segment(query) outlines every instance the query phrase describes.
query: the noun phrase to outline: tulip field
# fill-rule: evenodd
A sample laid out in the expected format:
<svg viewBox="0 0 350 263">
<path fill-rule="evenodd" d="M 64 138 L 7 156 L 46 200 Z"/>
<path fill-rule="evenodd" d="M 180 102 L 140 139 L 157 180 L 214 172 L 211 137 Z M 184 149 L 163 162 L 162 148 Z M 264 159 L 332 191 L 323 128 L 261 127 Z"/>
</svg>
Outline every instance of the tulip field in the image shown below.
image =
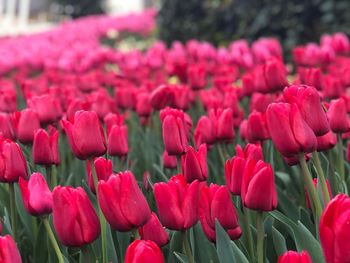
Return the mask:
<svg viewBox="0 0 350 263">
<path fill-rule="evenodd" d="M 148 10 L 143 13 L 120 17 L 92 16 L 64 23 L 45 33 L 0 39 L 0 244 L 0 262 L 12 263 L 25 262 L 41 263 L 54 262 L 199 263 L 350 263 L 350 175 L 350 92 L 350 40 L 344 33 L 324 34 L 318 42 L 295 46 L 291 53 L 283 52 L 281 43 L 275 38 L 267 37 L 250 42 L 240 38 L 220 47 L 194 39 L 185 43 L 175 42 L 168 46 L 154 38 L 156 12 Z M 146 41 L 142 48 L 121 48 L 117 43 L 130 36 L 137 36 L 138 42 Z"/>
</svg>

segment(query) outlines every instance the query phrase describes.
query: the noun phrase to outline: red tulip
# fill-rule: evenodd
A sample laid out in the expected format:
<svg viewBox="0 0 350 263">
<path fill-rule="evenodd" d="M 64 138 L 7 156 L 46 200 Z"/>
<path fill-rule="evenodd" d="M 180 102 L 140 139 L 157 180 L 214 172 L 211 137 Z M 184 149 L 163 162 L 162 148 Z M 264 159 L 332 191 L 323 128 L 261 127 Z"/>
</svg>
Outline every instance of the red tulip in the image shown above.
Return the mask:
<svg viewBox="0 0 350 263">
<path fill-rule="evenodd" d="M 220 141 L 230 142 L 233 140 L 234 136 L 234 130 L 233 117 L 232 110 L 230 109 L 218 109 L 216 110 L 211 110 L 209 113 L 209 117 L 213 123 L 215 128 L 216 139 Z"/>
<path fill-rule="evenodd" d="M 206 70 L 204 65 L 203 64 L 199 64 L 195 63 L 197 64 L 192 64 L 188 66 L 187 72 L 188 82 L 192 89 L 195 90 L 203 89 L 206 85 L 207 82 L 206 77 Z"/>
<path fill-rule="evenodd" d="M 80 159 L 84 160 L 93 157 L 97 157 L 103 155 L 106 151 L 106 144 L 103 131 L 97 115 L 95 112 L 85 111 L 77 111 L 72 121 L 62 120 L 61 123 L 68 137 L 69 142 L 72 150 L 75 156 Z"/>
<path fill-rule="evenodd" d="M 341 133 L 348 132 L 350 129 L 350 122 L 347 113 L 346 105 L 344 100 L 345 99 L 341 98 L 336 100 L 331 101 L 327 114 L 329 121 L 331 129 L 334 133 Z"/>
<path fill-rule="evenodd" d="M 2 112 L 11 113 L 16 111 L 17 107 L 17 96 L 15 86 L 4 87 L 3 83 L 1 83 L 0 96 L 0 111 Z"/>
<path fill-rule="evenodd" d="M 107 181 L 110 176 L 111 176 L 113 172 L 112 161 L 108 159 L 106 159 L 102 157 L 97 157 L 99 158 L 94 159 L 94 164 L 98 181 L 102 180 Z M 93 177 L 89 161 L 86 162 L 87 175 L 87 179 L 88 185 L 90 189 L 93 193 L 96 193 Z"/>
<path fill-rule="evenodd" d="M 312 263 L 312 260 L 308 252 L 304 250 L 299 254 L 298 252 L 292 251 L 288 251 L 281 255 L 278 259 L 278 263 Z"/>
<path fill-rule="evenodd" d="M 266 121 L 266 117 L 265 113 L 261 113 L 256 111 L 254 111 L 248 116 L 247 129 L 247 138 L 249 142 L 253 143 L 262 141 L 267 139 L 270 137 Z"/>
<path fill-rule="evenodd" d="M 182 157 L 182 170 L 185 178 L 188 183 L 190 183 L 195 180 L 201 181 L 205 181 L 208 177 L 207 156 L 207 148 L 205 144 L 202 144 L 199 148 L 197 153 L 190 145 L 188 148 L 185 153 Z"/>
<path fill-rule="evenodd" d="M 5 235 L 5 236 L 0 237 L 0 262 L 9 263 L 22 263 L 22 260 L 19 251 L 13 238 L 9 235 Z"/>
<path fill-rule="evenodd" d="M 160 247 L 164 246 L 165 245 L 169 242 L 169 236 L 162 225 L 161 224 L 156 214 L 152 212 L 152 214 L 146 224 L 139 228 L 139 233 L 142 239 L 145 240 L 150 240 L 154 242 Z"/>
<path fill-rule="evenodd" d="M 210 146 L 215 143 L 216 139 L 215 128 L 213 123 L 209 117 L 205 116 L 201 116 L 199 120 L 195 129 L 194 134 L 195 143 L 197 148 L 202 144 L 206 143 L 209 147 Z"/>
<path fill-rule="evenodd" d="M 274 96 L 271 94 L 254 93 L 251 98 L 250 105 L 250 111 L 253 112 L 254 110 L 260 112 L 266 112 L 268 105 L 274 101 Z"/>
<path fill-rule="evenodd" d="M 343 84 L 340 78 L 332 76 L 333 75 L 325 75 L 322 80 L 323 94 L 326 98 L 329 98 L 334 99 L 338 98 L 343 94 L 346 87 Z"/>
<path fill-rule="evenodd" d="M 191 184 L 187 184 L 183 175 L 178 175 L 170 178 L 168 183 L 161 182 L 154 185 L 154 193 L 160 220 L 165 227 L 174 230 L 184 230 L 192 227 L 198 220 L 198 210 L 199 188 L 199 184 L 197 180 L 193 181 Z"/>
<path fill-rule="evenodd" d="M 21 149 L 18 144 L 13 142 L 9 140 L 5 140 L 0 138 L 0 182 L 5 182 L 10 183 L 17 182 L 20 177 L 26 179 L 28 175 L 27 166 L 23 153 Z"/>
<path fill-rule="evenodd" d="M 226 184 L 231 193 L 235 195 L 240 195 L 241 193 L 241 189 L 243 176 L 246 163 L 246 159 L 238 156 L 234 156 L 231 160 L 227 160 L 225 164 L 225 170 Z"/>
<path fill-rule="evenodd" d="M 58 132 L 55 128 L 51 127 L 49 129 L 49 134 L 43 129 L 39 129 L 35 132 L 33 146 L 32 151 L 33 159 L 35 164 L 46 165 L 53 165 L 53 164 L 57 165 L 60 163 L 60 159 L 58 145 L 58 136 L 59 136 Z"/>
<path fill-rule="evenodd" d="M 118 157 L 124 156 L 128 154 L 128 129 L 126 125 L 124 123 L 124 119 L 123 117 L 116 114 L 109 113 L 104 119 L 104 121 L 106 125 L 107 134 L 108 138 L 108 144 L 107 148 L 108 150 L 108 154 L 112 156 L 120 156 Z"/>
<path fill-rule="evenodd" d="M 287 77 L 287 73 L 284 63 L 277 59 L 273 59 L 268 61 L 264 64 L 264 76 L 269 93 L 270 92 L 274 92 L 280 90 L 281 90 L 287 85 L 288 85 Z"/>
<path fill-rule="evenodd" d="M 325 151 L 333 148 L 337 143 L 337 139 L 335 134 L 331 131 L 326 134 L 322 136 L 318 136 L 317 139 L 317 151 Z"/>
<path fill-rule="evenodd" d="M 23 178 L 19 178 L 19 186 L 22 194 L 22 198 L 23 202 L 25 208 L 28 213 L 34 216 L 40 216 L 52 213 L 52 194 L 42 174 L 38 173 L 34 173 L 30 176 L 29 181 L 24 180 Z"/>
<path fill-rule="evenodd" d="M 322 72 L 320 68 L 309 68 L 300 67 L 298 70 L 299 77 L 302 83 L 304 83 L 307 85 L 315 87 L 317 90 L 321 90 L 322 88 Z"/>
<path fill-rule="evenodd" d="M 150 102 L 153 108 L 157 110 L 160 110 L 168 106 L 172 106 L 174 103 L 175 99 L 175 95 L 173 90 L 170 86 L 166 85 L 161 85 L 152 92 L 150 96 Z"/>
<path fill-rule="evenodd" d="M 215 184 L 211 184 L 210 187 L 206 186 L 202 186 L 201 190 L 199 210 L 199 216 L 202 228 L 204 232 L 209 240 L 215 242 L 216 238 L 215 225 L 215 220 L 218 220 L 221 226 L 225 229 L 232 240 L 238 239 L 241 236 L 242 232 L 238 223 L 238 218 L 235 207 L 231 199 L 229 192 L 225 186 L 220 186 Z"/>
<path fill-rule="evenodd" d="M 66 187 L 58 186 L 54 188 L 52 193 L 53 197 L 53 224 L 59 239 L 63 245 L 71 247 L 80 247 L 92 243 L 100 234 L 100 223 L 96 213 L 85 191 L 81 187 L 75 188 L 68 186 Z"/>
<path fill-rule="evenodd" d="M 56 122 L 61 116 L 62 112 L 61 106 L 57 98 L 54 98 L 53 96 L 45 94 L 46 95 L 36 96 L 31 98 L 28 102 L 28 107 L 34 109 L 37 113 L 39 117 L 40 123 L 44 124 Z"/>
<path fill-rule="evenodd" d="M 136 240 L 130 244 L 127 249 L 125 257 L 125 263 L 150 263 L 148 262 L 157 263 L 165 263 L 161 249 L 157 246 L 157 244 L 152 241 L 148 240 Z"/>
<path fill-rule="evenodd" d="M 289 103 L 294 103 L 298 106 L 300 113 L 307 124 L 313 131 L 317 137 L 326 134 L 329 130 L 329 125 L 326 114 L 322 106 L 317 90 L 313 87 L 302 85 L 293 85 L 288 87 L 284 89 L 283 95 L 284 99 Z"/>
<path fill-rule="evenodd" d="M 12 140 L 16 139 L 15 138 L 15 133 L 12 119 L 9 114 L 4 113 L 0 113 L 0 132 L 4 138 Z"/>
<path fill-rule="evenodd" d="M 319 230 L 321 243 L 323 249 L 323 253 L 325 257 L 327 263 L 343 263 L 350 262 L 350 243 L 348 239 L 350 232 L 350 198 L 344 194 L 339 194 L 330 201 L 325 209 L 322 214 L 319 226 Z"/>
<path fill-rule="evenodd" d="M 237 144 L 235 150 L 236 148 L 236 155 L 243 158 L 248 159 L 253 159 L 257 161 L 260 160 L 264 160 L 262 148 L 260 144 L 253 144 L 249 143 L 245 146 L 244 151 L 243 150 L 240 145 Z"/>
<path fill-rule="evenodd" d="M 111 175 L 107 181 L 100 181 L 98 185 L 98 198 L 101 209 L 109 224 L 115 229 L 119 231 L 125 232 L 143 225 L 148 221 L 151 215 L 151 211 L 145 198 L 138 186 L 133 174 L 129 171 L 121 172 L 117 174 Z"/>
<path fill-rule="evenodd" d="M 30 144 L 33 142 L 34 136 L 35 131 L 40 128 L 40 123 L 38 114 L 32 109 L 28 108 L 26 109 L 25 109 L 20 112 L 16 112 L 15 115 L 16 135 L 19 141 L 24 144 Z"/>
<path fill-rule="evenodd" d="M 170 155 L 165 151 L 164 151 L 162 156 L 163 162 L 163 164 L 164 168 L 175 169 L 177 168 L 177 160 L 176 156 Z"/>
<path fill-rule="evenodd" d="M 291 105 L 286 103 L 273 103 L 269 105 L 266 114 L 268 128 L 273 142 L 279 152 L 286 157 L 290 157 L 299 153 L 302 152 L 308 153 L 316 150 L 317 142 L 315 134 L 302 117 L 298 107 L 294 104 Z"/>
<path fill-rule="evenodd" d="M 247 207 L 254 210 L 263 211 L 270 211 L 274 210 L 277 206 L 277 195 L 276 188 L 274 180 L 274 174 L 271 165 L 266 163 L 262 161 L 257 161 L 249 159 L 246 164 L 242 182 L 241 195 L 243 204 Z M 264 187 L 260 186 L 264 185 Z"/>
<path fill-rule="evenodd" d="M 137 95 L 136 111 L 139 116 L 146 117 L 150 116 L 152 112 L 152 106 L 150 100 L 150 94 L 149 94 L 145 92 Z"/>
<path fill-rule="evenodd" d="M 345 54 L 349 52 L 350 50 L 350 42 L 348 38 L 344 33 L 339 32 L 334 34 L 332 40 L 332 44 L 331 42 L 333 49 L 337 52 L 335 53 L 343 54 L 341 53 Z"/>
</svg>

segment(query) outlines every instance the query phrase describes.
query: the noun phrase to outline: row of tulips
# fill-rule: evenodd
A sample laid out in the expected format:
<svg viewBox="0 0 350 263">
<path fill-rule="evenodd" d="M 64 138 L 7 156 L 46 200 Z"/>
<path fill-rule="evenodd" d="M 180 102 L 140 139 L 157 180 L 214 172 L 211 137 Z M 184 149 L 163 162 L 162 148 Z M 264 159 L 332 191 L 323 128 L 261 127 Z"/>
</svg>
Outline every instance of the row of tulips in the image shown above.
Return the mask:
<svg viewBox="0 0 350 263">
<path fill-rule="evenodd" d="M 45 56 L 36 57 L 35 53 L 24 51 L 22 39 L 4 40 L 8 59 L 0 80 L 0 182 L 0 214 L 3 220 L 0 242 L 0 259 L 6 262 L 150 262 L 311 262 L 344 263 L 350 260 L 349 224 L 350 212 L 348 192 L 350 151 L 344 145 L 350 134 L 350 99 L 348 95 L 350 59 L 350 43 L 345 34 L 324 35 L 319 43 L 296 47 L 293 51 L 294 65 L 284 63 L 282 50 L 277 39 L 261 38 L 250 45 L 244 40 L 234 41 L 227 47 L 216 48 L 209 43 L 192 40 L 185 44 L 176 42 L 169 48 L 157 41 L 145 52 L 134 50 L 125 52 L 103 47 L 97 41 L 102 34 L 96 28 L 77 37 L 77 27 L 71 26 L 57 48 L 49 48 L 49 43 L 58 41 L 56 32 L 33 37 L 32 50 L 45 50 Z M 84 44 L 81 52 L 77 46 L 91 37 L 92 41 Z M 109 23 L 100 23 L 104 33 Z"/>
</svg>

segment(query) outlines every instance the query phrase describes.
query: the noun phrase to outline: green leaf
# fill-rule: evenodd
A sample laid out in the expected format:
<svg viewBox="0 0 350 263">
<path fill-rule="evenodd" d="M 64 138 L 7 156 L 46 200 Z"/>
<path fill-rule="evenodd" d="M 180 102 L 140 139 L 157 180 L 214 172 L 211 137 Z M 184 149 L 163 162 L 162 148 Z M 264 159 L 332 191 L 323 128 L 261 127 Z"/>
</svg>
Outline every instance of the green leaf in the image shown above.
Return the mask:
<svg viewBox="0 0 350 263">
<path fill-rule="evenodd" d="M 233 247 L 230 239 L 226 232 L 222 227 L 218 221 L 217 219 L 215 223 L 216 229 L 216 236 L 217 252 L 219 260 L 220 263 L 232 263 L 237 262 L 233 251 Z"/>
<path fill-rule="evenodd" d="M 184 263 L 188 263 L 188 259 L 186 255 L 183 254 L 178 252 L 174 252 L 174 254 L 178 260 L 179 262 Z"/>
<path fill-rule="evenodd" d="M 275 249 L 277 255 L 280 255 L 287 251 L 286 243 L 285 239 L 281 233 L 274 227 L 272 227 L 272 236 Z"/>
<path fill-rule="evenodd" d="M 176 251 L 182 251 L 182 241 L 181 232 L 179 231 L 175 231 L 172 236 L 171 239 L 169 246 L 168 263 L 177 263 L 178 261 L 178 260 L 174 253 Z"/>
<path fill-rule="evenodd" d="M 44 263 L 48 262 L 48 250 L 51 249 L 53 250 L 51 244 L 47 244 L 50 241 L 47 239 L 47 235 L 46 230 L 43 223 L 41 221 L 38 228 L 38 232 L 37 237 L 35 242 L 34 251 L 34 262 L 43 263 Z M 47 245 L 46 247 L 45 245 L 46 243 Z"/>
<path fill-rule="evenodd" d="M 321 263 L 325 263 L 323 256 L 321 247 L 319 243 L 306 227 L 299 221 L 296 223 L 278 211 L 273 211 L 269 214 L 282 223 L 283 223 L 294 240 L 297 248 L 299 252 L 302 250 L 307 250 L 311 256 L 314 262 Z"/>
<path fill-rule="evenodd" d="M 216 250 L 213 244 L 206 237 L 201 227 L 200 223 L 198 223 L 193 227 L 194 245 L 194 257 L 197 263 L 198 262 L 209 262 L 211 259 L 214 263 L 218 261 Z"/>
<path fill-rule="evenodd" d="M 232 247 L 236 261 L 236 262 L 241 263 L 249 263 L 249 262 L 245 255 L 244 254 L 238 247 L 235 243 L 231 241 Z"/>
</svg>

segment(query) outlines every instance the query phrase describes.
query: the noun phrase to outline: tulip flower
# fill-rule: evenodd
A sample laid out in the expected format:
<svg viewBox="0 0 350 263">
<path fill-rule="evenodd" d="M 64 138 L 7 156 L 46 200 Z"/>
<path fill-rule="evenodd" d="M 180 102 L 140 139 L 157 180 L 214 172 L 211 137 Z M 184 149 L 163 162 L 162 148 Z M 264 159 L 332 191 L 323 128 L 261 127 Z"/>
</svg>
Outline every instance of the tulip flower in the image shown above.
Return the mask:
<svg viewBox="0 0 350 263">
<path fill-rule="evenodd" d="M 150 96 L 150 102 L 153 108 L 157 110 L 160 110 L 168 106 L 172 106 L 174 104 L 175 98 L 175 94 L 173 90 L 170 86 L 166 85 L 161 85 L 152 92 Z"/>
<path fill-rule="evenodd" d="M 253 159 L 257 161 L 260 160 L 264 160 L 262 148 L 260 144 L 253 144 L 249 143 L 245 146 L 244 151 L 243 150 L 239 144 L 237 144 L 235 148 L 236 150 L 236 155 L 243 158 L 248 159 Z"/>
<path fill-rule="evenodd" d="M 274 174 L 271 165 L 266 163 L 262 161 L 256 161 L 250 158 L 246 164 L 242 182 L 241 194 L 243 205 L 248 208 L 255 210 L 262 211 L 270 211 L 274 210 L 277 206 L 277 193 L 275 184 L 274 179 Z M 260 186 L 264 185 L 264 187 Z"/>
<path fill-rule="evenodd" d="M 209 147 L 210 146 L 215 143 L 216 139 L 215 128 L 213 123 L 209 117 L 205 116 L 201 116 L 199 120 L 195 129 L 194 134 L 195 143 L 197 148 L 202 144 L 206 143 Z"/>
<path fill-rule="evenodd" d="M 231 199 L 229 192 L 225 186 L 220 186 L 212 183 L 209 187 L 205 186 L 202 187 L 201 190 L 199 208 L 199 216 L 202 228 L 205 234 L 210 241 L 215 242 L 216 238 L 215 225 L 215 220 L 218 220 L 221 226 L 225 229 L 232 240 L 238 239 L 242 233 L 241 229 L 238 223 L 238 216 L 234 205 Z"/>
<path fill-rule="evenodd" d="M 36 111 L 39 117 L 40 123 L 44 124 L 56 122 L 61 116 L 62 112 L 61 106 L 57 98 L 55 98 L 51 95 L 45 94 L 46 95 L 36 96 L 31 98 L 27 103 L 28 103 L 28 107 L 31 108 Z"/>
<path fill-rule="evenodd" d="M 349 131 L 350 129 L 350 122 L 347 113 L 346 105 L 344 100 L 345 99 L 341 98 L 336 100 L 331 101 L 327 114 L 329 121 L 331 129 L 334 133 L 344 133 Z"/>
<path fill-rule="evenodd" d="M 25 109 L 20 112 L 16 112 L 15 114 L 15 118 L 16 136 L 21 143 L 26 144 L 30 144 L 33 142 L 34 136 L 35 131 L 39 129 L 40 127 L 40 123 L 38 114 L 32 109 L 28 108 L 26 109 Z"/>
<path fill-rule="evenodd" d="M 94 159 L 94 164 L 98 181 L 102 180 L 107 181 L 110 176 L 111 176 L 113 172 L 112 161 L 108 159 L 106 159 L 102 157 L 97 157 L 99 158 Z M 90 165 L 90 162 L 86 162 L 87 178 L 88 185 L 90 189 L 93 193 L 97 193 L 94 185 L 93 177 Z"/>
<path fill-rule="evenodd" d="M 280 257 L 279 255 L 278 262 L 276 263 L 312 263 L 312 260 L 308 252 L 304 250 L 299 254 L 298 252 L 294 251 L 288 251 L 283 254 Z"/>
<path fill-rule="evenodd" d="M 126 251 L 125 259 L 125 263 L 150 263 L 148 262 L 157 263 L 165 263 L 164 258 L 161 250 L 157 245 L 157 244 L 150 240 L 135 240 L 135 241 L 131 243 L 128 247 Z"/>
<path fill-rule="evenodd" d="M 279 103 L 273 103 L 269 105 L 266 113 L 267 121 L 267 125 L 273 142 L 280 153 L 286 157 L 290 157 L 301 152 L 309 153 L 315 151 L 317 146 L 317 140 L 313 131 L 304 120 L 298 108 L 295 104 Z"/>
<path fill-rule="evenodd" d="M 163 164 L 164 168 L 175 169 L 177 168 L 177 161 L 176 156 L 170 155 L 165 151 L 164 151 L 162 156 L 163 162 Z"/>
<path fill-rule="evenodd" d="M 161 224 L 156 214 L 152 212 L 151 216 L 147 222 L 147 223 L 140 227 L 139 229 L 139 233 L 142 239 L 145 240 L 150 240 L 154 242 L 160 247 L 165 246 L 169 241 L 169 236 L 162 225 Z"/>
<path fill-rule="evenodd" d="M 202 144 L 199 148 L 197 153 L 190 145 L 188 148 L 185 153 L 182 157 L 182 168 L 183 174 L 187 182 L 190 183 L 195 180 L 201 181 L 205 181 L 206 180 L 208 176 L 207 157 L 207 148 L 205 144 Z"/>
<path fill-rule="evenodd" d="M 327 263 L 345 263 L 350 261 L 350 244 L 347 238 L 350 232 L 349 224 L 350 218 L 350 198 L 344 194 L 339 194 L 330 201 L 325 209 L 322 214 L 319 226 L 319 230 L 321 243 L 324 255 Z"/>
<path fill-rule="evenodd" d="M 346 88 L 343 84 L 340 78 L 332 76 L 333 75 L 325 75 L 322 80 L 323 94 L 326 98 L 334 99 L 339 98 L 342 94 L 343 96 L 344 91 Z"/>
<path fill-rule="evenodd" d="M 0 161 L 1 165 L 0 174 L 0 182 L 5 182 L 10 183 L 17 182 L 20 177 L 26 179 L 28 175 L 27 166 L 23 153 L 19 145 L 9 140 L 5 140 L 2 138 L 0 138 Z"/>
<path fill-rule="evenodd" d="M 115 229 L 122 232 L 126 232 L 143 225 L 148 221 L 151 215 L 151 211 L 145 198 L 137 184 L 135 177 L 129 170 L 125 172 L 121 172 L 117 174 L 111 175 L 107 181 L 100 181 L 98 185 L 98 198 L 101 209 L 108 223 Z"/>
<path fill-rule="evenodd" d="M 107 134 L 108 138 L 108 147 L 107 145 L 108 154 L 112 156 L 119 156 L 119 157 L 127 155 L 128 151 L 128 131 L 127 127 L 124 123 L 124 119 L 123 117 L 116 114 L 109 113 L 104 119 L 104 121 L 106 125 Z"/>
<path fill-rule="evenodd" d="M 52 194 L 42 174 L 38 173 L 34 173 L 30 176 L 29 181 L 27 181 L 20 177 L 19 180 L 19 186 L 21 191 L 23 203 L 25 208 L 28 213 L 34 216 L 41 216 L 49 214 L 52 212 Z"/>
<path fill-rule="evenodd" d="M 231 160 L 227 160 L 225 164 L 225 170 L 226 184 L 231 193 L 235 195 L 240 195 L 241 193 L 241 189 L 243 176 L 246 163 L 246 159 L 238 156 L 234 156 Z"/>
<path fill-rule="evenodd" d="M 16 139 L 15 138 L 15 133 L 12 119 L 9 114 L 4 113 L 0 113 L 0 132 L 4 138 L 12 140 Z"/>
<path fill-rule="evenodd" d="M 0 262 L 13 263 L 22 263 L 22 261 L 21 256 L 14 240 L 10 235 L 0 236 Z"/>
<path fill-rule="evenodd" d="M 234 133 L 233 114 L 231 109 L 219 109 L 215 110 L 211 110 L 209 113 L 209 117 L 212 121 L 214 125 L 215 129 L 215 131 L 216 139 L 220 141 L 231 142 L 233 139 L 235 134 Z"/>
<path fill-rule="evenodd" d="M 61 123 L 68 137 L 69 142 L 72 150 L 75 156 L 80 159 L 83 160 L 93 157 L 97 157 L 103 155 L 106 151 L 106 144 L 102 128 L 97 115 L 95 112 L 85 111 L 76 112 L 73 121 L 62 120 Z"/>
<path fill-rule="evenodd" d="M 337 143 L 337 139 L 335 134 L 331 131 L 326 134 L 322 136 L 318 136 L 317 139 L 317 151 L 325 151 L 333 148 Z"/>
<path fill-rule="evenodd" d="M 332 42 L 332 46 L 336 53 L 343 54 L 347 54 L 350 50 L 350 42 L 348 38 L 344 33 L 338 32 L 333 35 Z"/>
<path fill-rule="evenodd" d="M 263 72 L 267 87 L 269 92 L 274 92 L 280 90 L 282 90 L 287 84 L 288 86 L 287 75 L 287 71 L 284 64 L 278 59 L 273 59 L 268 61 L 264 64 L 263 71 Z"/>
<path fill-rule="evenodd" d="M 80 247 L 91 243 L 99 237 L 100 233 L 100 223 L 96 213 L 85 191 L 81 187 L 75 188 L 68 186 L 66 187 L 58 186 L 54 188 L 52 193 L 53 199 L 53 222 L 55 230 L 59 239 L 63 245 L 71 247 Z"/>
<path fill-rule="evenodd" d="M 322 72 L 320 68 L 304 68 L 300 67 L 302 68 L 298 68 L 298 71 L 299 77 L 302 83 L 304 83 L 307 85 L 315 87 L 317 90 L 321 90 L 322 88 Z"/>
<path fill-rule="evenodd" d="M 32 152 L 33 158 L 35 164 L 45 165 L 49 166 L 50 165 L 57 165 L 60 163 L 60 159 L 58 146 L 58 142 L 59 136 L 58 132 L 55 128 L 51 127 L 49 129 L 49 134 L 43 129 L 39 129 L 35 132 L 34 137 Z"/>
<path fill-rule="evenodd" d="M 257 142 L 263 141 L 269 138 L 270 137 L 266 121 L 266 117 L 265 113 L 261 113 L 256 111 L 254 111 L 248 116 L 247 129 L 247 137 L 248 141 L 252 143 Z"/>
<path fill-rule="evenodd" d="M 168 108 L 161 111 L 162 128 L 162 132 L 165 149 L 169 155 L 180 155 L 184 153 L 188 144 L 188 134 L 187 130 L 185 126 L 186 125 L 183 112 L 181 111 L 172 111 Z"/>
<path fill-rule="evenodd" d="M 198 220 L 198 210 L 199 188 L 199 182 L 196 180 L 189 184 L 186 181 L 183 175 L 178 175 L 170 178 L 168 183 L 161 182 L 154 185 L 154 192 L 155 198 L 160 220 L 165 227 L 174 230 L 185 230 L 192 227 Z"/>
<path fill-rule="evenodd" d="M 316 136 L 320 136 L 326 134 L 330 129 L 326 114 L 322 106 L 317 90 L 313 87 L 302 85 L 293 85 L 288 87 L 284 89 L 283 96 L 287 103 L 295 103 L 298 107 L 301 115 L 309 127 L 312 129 Z"/>
<path fill-rule="evenodd" d="M 138 115 L 144 117 L 148 117 L 151 115 L 152 111 L 152 106 L 150 102 L 150 96 L 148 93 L 144 92 L 137 95 L 136 111 Z"/>
</svg>

